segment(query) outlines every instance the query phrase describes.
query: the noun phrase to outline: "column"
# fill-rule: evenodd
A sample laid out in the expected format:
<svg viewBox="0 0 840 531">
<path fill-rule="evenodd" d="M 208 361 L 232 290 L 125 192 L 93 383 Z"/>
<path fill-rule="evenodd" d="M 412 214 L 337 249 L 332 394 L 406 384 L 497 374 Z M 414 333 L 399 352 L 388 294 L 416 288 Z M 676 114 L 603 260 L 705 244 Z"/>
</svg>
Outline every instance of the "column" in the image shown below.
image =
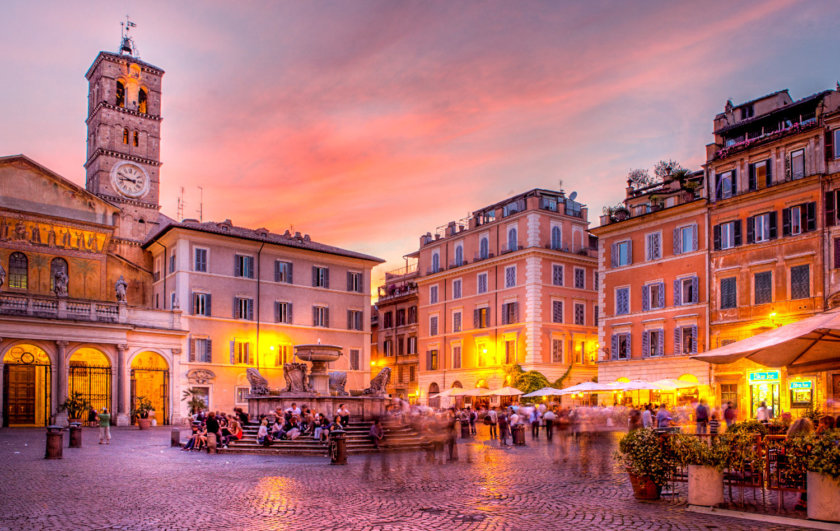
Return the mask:
<svg viewBox="0 0 840 531">
<path fill-rule="evenodd" d="M 118 426 L 126 426 L 130 424 L 130 418 L 126 409 L 126 387 L 125 383 L 126 379 L 125 360 L 128 347 L 126 344 L 117 344 L 117 372 L 116 376 L 117 384 L 117 398 L 116 402 L 117 406 L 117 413 L 116 417 Z"/>
<path fill-rule="evenodd" d="M 182 348 L 171 348 L 172 358 L 170 368 L 169 387 L 170 385 L 169 402 L 167 405 L 170 411 L 169 420 L 170 425 L 177 426 L 181 424 L 181 410 L 177 399 L 181 394 L 180 379 L 176 376 L 181 374 L 180 365 L 180 356 L 182 352 Z M 162 424 L 162 418 L 157 421 Z"/>
<path fill-rule="evenodd" d="M 52 400 L 52 409 L 57 418 L 55 423 L 59 424 L 58 417 L 67 418 L 66 412 L 58 412 L 58 406 L 68 398 L 66 355 L 68 342 L 63 340 L 55 341 L 56 347 L 56 362 L 52 372 L 52 391 L 54 392 Z"/>
<path fill-rule="evenodd" d="M 4 374 L 4 360 L 3 356 L 0 356 L 0 375 Z M 0 397 L 5 396 L 4 393 L 3 384 L 4 378 L 0 377 Z M 3 424 L 3 416 L 5 408 L 0 406 L 0 426 L 4 425 Z M 3 338 L 0 338 L 0 345 L 3 341 Z M 2 352 L 4 348 L 0 348 L 0 352 Z"/>
</svg>

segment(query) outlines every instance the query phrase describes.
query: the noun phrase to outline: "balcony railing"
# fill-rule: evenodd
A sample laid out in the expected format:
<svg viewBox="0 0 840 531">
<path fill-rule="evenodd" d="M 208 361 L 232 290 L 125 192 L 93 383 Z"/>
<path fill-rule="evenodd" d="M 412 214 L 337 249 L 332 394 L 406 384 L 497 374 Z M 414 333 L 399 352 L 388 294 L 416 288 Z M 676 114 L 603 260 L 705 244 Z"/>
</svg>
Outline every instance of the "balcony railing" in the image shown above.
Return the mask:
<svg viewBox="0 0 840 531">
<path fill-rule="evenodd" d="M 79 299 L 73 299 L 43 296 L 21 293 L 2 293 L 0 297 L 0 315 L 13 315 L 65 320 L 128 324 L 170 329 L 180 329 L 180 311 L 171 311 L 131 308 L 125 304 Z"/>
</svg>

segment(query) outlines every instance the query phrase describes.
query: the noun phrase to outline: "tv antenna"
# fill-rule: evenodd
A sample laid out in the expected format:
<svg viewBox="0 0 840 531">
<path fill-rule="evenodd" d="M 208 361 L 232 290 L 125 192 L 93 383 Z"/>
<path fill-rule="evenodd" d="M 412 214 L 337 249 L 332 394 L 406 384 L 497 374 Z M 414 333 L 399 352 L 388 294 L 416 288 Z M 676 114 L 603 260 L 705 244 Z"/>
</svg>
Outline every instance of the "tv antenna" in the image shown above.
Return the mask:
<svg viewBox="0 0 840 531">
<path fill-rule="evenodd" d="M 199 207 L 197 211 L 199 216 L 199 221 L 203 223 L 203 187 L 201 186 L 196 187 L 199 189 L 200 193 L 200 202 Z"/>
<path fill-rule="evenodd" d="M 180 194 L 178 198 L 177 205 L 177 218 L 179 221 L 183 221 L 184 209 L 184 203 L 185 205 L 184 196 L 184 188 L 182 185 L 180 188 Z"/>
</svg>

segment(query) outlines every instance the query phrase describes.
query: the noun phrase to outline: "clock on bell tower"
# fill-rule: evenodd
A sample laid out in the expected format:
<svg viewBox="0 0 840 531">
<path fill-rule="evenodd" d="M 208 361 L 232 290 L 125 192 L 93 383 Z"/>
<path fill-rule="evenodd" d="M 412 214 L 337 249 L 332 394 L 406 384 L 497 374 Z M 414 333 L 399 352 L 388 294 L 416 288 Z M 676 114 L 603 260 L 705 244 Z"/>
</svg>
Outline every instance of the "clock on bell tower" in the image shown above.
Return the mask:
<svg viewBox="0 0 840 531">
<path fill-rule="evenodd" d="M 127 32 L 133 25 L 130 21 L 124 30 L 119 53 L 101 51 L 85 75 L 89 83 L 87 129 L 86 188 L 90 191 L 121 207 L 122 213 L 116 236 L 123 240 L 139 242 L 158 226 L 159 208 L 160 133 L 161 119 L 161 82 L 164 70 L 137 59 L 133 41 Z"/>
</svg>

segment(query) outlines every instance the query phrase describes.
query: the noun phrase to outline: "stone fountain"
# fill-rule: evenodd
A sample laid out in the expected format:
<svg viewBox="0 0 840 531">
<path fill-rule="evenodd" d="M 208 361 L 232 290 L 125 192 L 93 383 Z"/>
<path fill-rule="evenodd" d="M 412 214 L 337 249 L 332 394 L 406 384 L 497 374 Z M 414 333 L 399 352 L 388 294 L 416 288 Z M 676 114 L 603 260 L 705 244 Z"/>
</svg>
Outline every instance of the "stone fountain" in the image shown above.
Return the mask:
<svg viewBox="0 0 840 531">
<path fill-rule="evenodd" d="M 311 362 L 312 364 L 309 380 L 309 385 L 312 391 L 318 395 L 323 396 L 330 396 L 329 379 L 329 374 L 327 370 L 327 363 L 337 361 L 342 354 L 342 347 L 334 345 L 310 344 L 294 345 L 295 356 L 301 360 Z"/>
</svg>

